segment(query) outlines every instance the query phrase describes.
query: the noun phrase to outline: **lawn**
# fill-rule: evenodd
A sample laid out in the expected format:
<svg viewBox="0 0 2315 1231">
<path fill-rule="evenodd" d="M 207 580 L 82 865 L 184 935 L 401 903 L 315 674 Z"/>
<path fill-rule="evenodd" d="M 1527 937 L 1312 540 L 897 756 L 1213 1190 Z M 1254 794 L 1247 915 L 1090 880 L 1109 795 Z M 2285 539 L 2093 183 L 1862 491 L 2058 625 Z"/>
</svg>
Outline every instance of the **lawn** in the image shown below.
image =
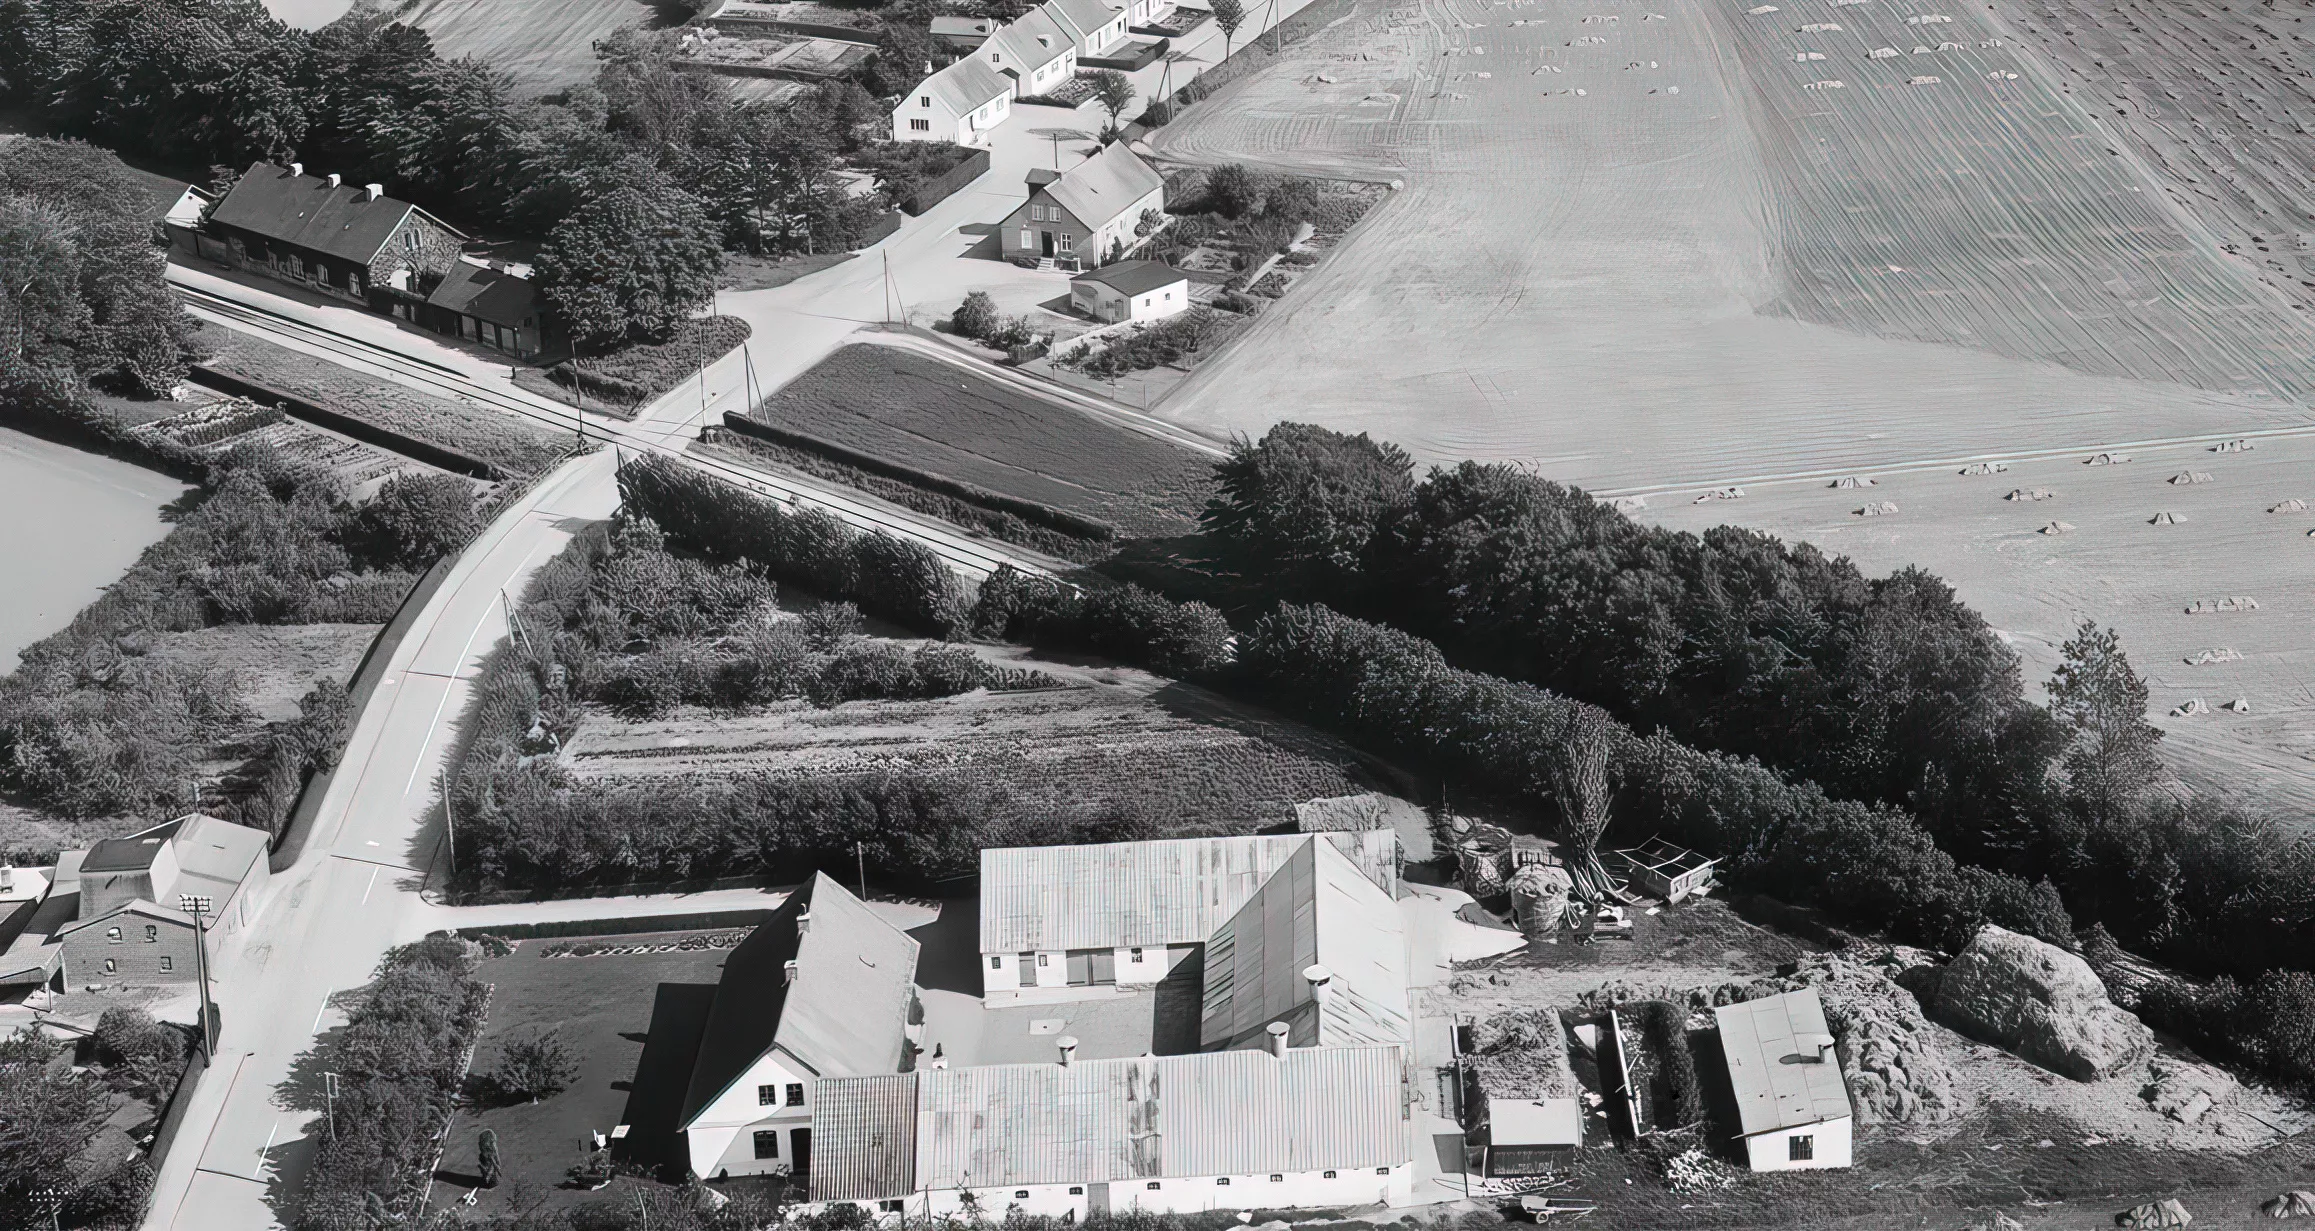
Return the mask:
<svg viewBox="0 0 2315 1231">
<path fill-rule="evenodd" d="M 478 1213 L 502 1211 L 523 1190 L 534 1190 L 560 1205 L 583 1199 L 583 1190 L 565 1187 L 567 1170 L 580 1160 L 592 1133 L 610 1134 L 627 1113 L 630 1092 L 663 984 L 678 985 L 677 997 L 702 998 L 717 980 L 728 948 L 678 949 L 668 947 L 698 935 L 737 936 L 726 931 L 520 941 L 511 954 L 485 961 L 477 976 L 493 986 L 488 1021 L 475 1051 L 473 1074 L 487 1075 L 504 1041 L 556 1026 L 578 1063 L 578 1077 L 567 1091 L 541 1102 L 463 1109 L 453 1123 L 438 1177 L 448 1188 L 436 1191 L 437 1202 L 454 1201 L 475 1183 L 476 1139 L 484 1127 L 497 1133 L 503 1170 L 500 1187 L 480 1193 Z M 635 947 L 662 951 L 599 953 L 588 956 L 544 956 L 562 949 Z M 649 1182 L 623 1177 L 604 1196 L 626 1185 Z"/>
<path fill-rule="evenodd" d="M 395 382 L 373 377 L 221 327 L 204 325 L 196 344 L 212 353 L 207 365 L 221 372 L 303 398 L 344 415 L 488 462 L 511 474 L 526 475 L 546 468 L 565 453 L 572 443 L 566 435 L 509 414 L 461 402 L 421 394 Z"/>
<path fill-rule="evenodd" d="M 1109 522 L 1128 535 L 1178 534 L 1190 529 L 1211 488 L 1210 461 L 1203 456 L 916 354 L 862 343 L 841 349 L 776 393 L 753 413 L 761 421 L 923 472 Z"/>
</svg>

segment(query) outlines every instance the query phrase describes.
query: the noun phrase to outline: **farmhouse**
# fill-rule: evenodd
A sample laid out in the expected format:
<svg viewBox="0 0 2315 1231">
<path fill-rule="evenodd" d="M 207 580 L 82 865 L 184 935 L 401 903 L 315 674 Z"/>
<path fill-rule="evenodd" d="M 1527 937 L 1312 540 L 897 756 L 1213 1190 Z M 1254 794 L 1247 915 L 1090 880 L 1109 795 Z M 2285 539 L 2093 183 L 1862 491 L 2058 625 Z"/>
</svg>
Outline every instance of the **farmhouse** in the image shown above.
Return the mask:
<svg viewBox="0 0 2315 1231">
<path fill-rule="evenodd" d="M 465 236 L 418 207 L 383 195 L 381 184 L 348 185 L 336 175 L 308 176 L 299 162 L 285 168 L 260 161 L 246 171 L 211 212 L 198 246 L 205 257 L 326 294 L 368 304 L 374 289 L 412 290 L 414 280 L 447 274 L 457 262 Z"/>
<path fill-rule="evenodd" d="M 986 145 L 988 132 L 1009 118 L 1014 91 L 1013 82 L 990 67 L 977 55 L 956 61 L 925 80 L 901 99 L 893 114 L 893 139 L 950 142 L 960 145 Z"/>
<path fill-rule="evenodd" d="M 41 986 L 113 989 L 190 984 L 196 980 L 195 915 L 187 909 L 193 899 L 206 899 L 200 921 L 212 961 L 223 960 L 253 924 L 269 874 L 267 834 L 197 813 L 125 837 L 100 841 L 86 851 L 62 851 L 36 902 L 0 963 L 0 985 L 28 988 Z M 13 869 L 10 881 L 40 875 Z"/>
<path fill-rule="evenodd" d="M 1851 1166 L 1852 1110 L 1840 1065 L 1816 990 L 1809 988 L 1714 1009 L 1740 1119 L 1740 1137 L 1753 1171 L 1841 1168 Z"/>
<path fill-rule="evenodd" d="M 1045 8 L 1034 9 L 997 31 L 973 57 L 1010 80 L 1015 98 L 1041 95 L 1067 81 L 1074 74 L 1078 52 L 1076 39 Z"/>
<path fill-rule="evenodd" d="M 1177 314 L 1190 306 L 1187 276 L 1158 261 L 1137 260 L 1120 262 L 1074 277 L 1071 283 L 1071 304 L 1095 319 L 1112 322 L 1157 320 Z"/>
<path fill-rule="evenodd" d="M 1101 996 L 1156 983 L 1234 919 L 1278 873 L 1315 842 L 1330 845 L 1376 888 L 1383 903 L 1396 898 L 1400 849 L 1391 830 L 1320 834 L 1259 835 L 1048 847 L 986 849 L 981 854 L 980 970 L 986 1000 L 1054 1002 Z M 1283 968 L 1297 978 L 1313 960 Z"/>
<path fill-rule="evenodd" d="M 929 34 L 933 42 L 952 51 L 969 52 L 976 49 L 998 30 L 1000 24 L 995 18 L 954 15 L 936 15 L 930 19 Z"/>
<path fill-rule="evenodd" d="M 816 1083 L 827 1079 L 899 1074 L 909 1066 L 913 1050 L 909 1035 L 919 943 L 878 917 L 867 905 L 822 873 L 794 894 L 738 947 L 726 962 L 695 1059 L 680 1118 L 692 1172 L 700 1177 L 807 1172 L 812 1168 Z"/>
<path fill-rule="evenodd" d="M 1128 18 L 1124 10 L 1112 8 L 1101 0 L 1049 0 L 1040 7 L 1065 31 L 1072 36 L 1078 58 L 1102 56 L 1126 39 Z"/>
<path fill-rule="evenodd" d="M 1001 250 L 1007 259 L 1067 262 L 1073 269 L 1101 265 L 1140 239 L 1135 230 L 1145 213 L 1163 214 L 1164 182 L 1157 173 L 1121 142 L 1108 145 L 1064 174 L 1035 169 L 1027 178 L 1028 198 L 1000 227 Z"/>
</svg>

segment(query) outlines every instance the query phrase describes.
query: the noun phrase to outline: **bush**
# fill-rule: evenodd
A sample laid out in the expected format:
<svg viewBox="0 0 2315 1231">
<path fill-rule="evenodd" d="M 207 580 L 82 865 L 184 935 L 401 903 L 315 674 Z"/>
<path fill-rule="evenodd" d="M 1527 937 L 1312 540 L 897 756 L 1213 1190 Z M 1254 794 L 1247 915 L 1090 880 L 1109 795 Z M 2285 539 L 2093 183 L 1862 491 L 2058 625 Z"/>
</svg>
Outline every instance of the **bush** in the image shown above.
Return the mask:
<svg viewBox="0 0 2315 1231">
<path fill-rule="evenodd" d="M 1208 307 L 1194 307 L 1147 327 L 1119 336 L 1100 349 L 1075 360 L 1075 365 L 1091 376 L 1105 378 L 1164 365 L 1181 365 L 1197 354 L 1221 326 L 1221 319 Z"/>
<path fill-rule="evenodd" d="M 222 793 L 231 813 L 225 819 L 266 831 L 279 841 L 302 789 L 314 773 L 333 767 L 348 735 L 352 715 L 350 698 L 344 686 L 331 678 L 318 682 L 300 701 L 298 718 L 270 725 L 258 756 L 224 784 Z"/>
<path fill-rule="evenodd" d="M 999 326 L 1000 317 L 993 298 L 985 292 L 975 290 L 966 296 L 952 317 L 952 328 L 957 335 L 978 340 L 987 337 Z"/>
<path fill-rule="evenodd" d="M 658 398 L 747 341 L 753 330 L 743 319 L 727 316 L 677 321 L 664 341 L 635 341 L 601 354 L 559 362 L 547 371 L 547 378 L 557 385 L 611 405 L 635 409 Z"/>
<path fill-rule="evenodd" d="M 140 1008 L 117 1006 L 105 1009 L 90 1039 L 93 1058 L 104 1067 L 104 1080 L 113 1089 L 156 1104 L 164 1102 L 174 1090 L 183 1073 L 189 1048 L 189 1037 L 178 1028 L 157 1022 Z"/>
<path fill-rule="evenodd" d="M 491 1081 L 505 1094 L 535 1103 L 564 1091 L 577 1076 L 577 1060 L 563 1041 L 558 1026 L 508 1040 L 502 1044 L 497 1062 L 491 1072 Z"/>
<path fill-rule="evenodd" d="M 459 550 L 481 529 L 472 484 L 456 476 L 444 474 L 419 476 L 398 475 L 388 480 L 369 501 L 357 508 L 344 537 L 356 559 L 373 567 L 418 571 Z"/>
<path fill-rule="evenodd" d="M 1210 677 L 1228 667 L 1231 656 L 1231 630 L 1219 611 L 1200 603 L 1177 604 L 1133 584 L 1085 594 L 1052 580 L 1028 576 L 1005 566 L 983 583 L 972 626 L 986 635 L 1021 641 L 1042 649 L 1088 651 L 1113 657 L 1169 676 L 1192 679 Z"/>
<path fill-rule="evenodd" d="M 1212 212 L 1234 220 L 1255 212 L 1262 204 L 1267 187 L 1267 179 L 1244 164 L 1231 163 L 1214 168 L 1208 172 L 1199 203 L 1202 211 Z"/>
<path fill-rule="evenodd" d="M 1674 1129 L 1702 1123 L 1707 1114 L 1703 1089 L 1687 1034 L 1685 1009 L 1659 999 L 1620 1007 L 1619 1013 L 1627 1014 L 1641 1032 L 1650 1051 L 1656 1056 L 1669 1098 L 1669 1106 L 1656 1108 L 1657 1128 Z"/>
</svg>

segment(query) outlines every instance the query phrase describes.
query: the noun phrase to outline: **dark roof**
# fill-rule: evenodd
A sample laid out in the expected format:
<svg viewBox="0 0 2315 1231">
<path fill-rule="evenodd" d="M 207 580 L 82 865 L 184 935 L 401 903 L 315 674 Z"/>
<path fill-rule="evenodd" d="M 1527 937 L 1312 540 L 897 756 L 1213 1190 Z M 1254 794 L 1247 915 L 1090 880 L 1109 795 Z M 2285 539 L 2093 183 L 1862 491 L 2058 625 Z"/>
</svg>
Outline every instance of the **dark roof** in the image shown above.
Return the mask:
<svg viewBox="0 0 2315 1231">
<path fill-rule="evenodd" d="M 1078 275 L 1073 281 L 1096 282 L 1107 286 L 1121 294 L 1129 297 L 1175 284 L 1186 279 L 1186 275 L 1159 261 L 1146 260 L 1120 262 Z"/>
<path fill-rule="evenodd" d="M 165 840 L 163 836 L 105 839 L 93 844 L 80 866 L 83 873 L 115 873 L 145 870 L 149 868 Z"/>
<path fill-rule="evenodd" d="M 824 874 L 818 874 L 740 944 L 726 961 L 685 1100 L 682 1118 L 686 1125 L 770 1049 L 784 1050 L 820 1078 L 888 1073 L 900 1070 L 919 943 L 881 919 L 864 903 Z M 797 918 L 809 909 L 809 927 L 799 935 Z M 787 981 L 785 966 L 791 959 L 797 966 L 794 983 Z"/>
<path fill-rule="evenodd" d="M 390 197 L 367 199 L 365 186 L 345 183 L 333 189 L 323 177 L 293 174 L 289 169 L 258 161 L 249 168 L 211 214 L 212 223 L 229 226 L 328 255 L 365 263 L 373 258 L 404 221 L 417 207 Z"/>
<path fill-rule="evenodd" d="M 506 272 L 459 261 L 425 300 L 430 305 L 509 327 L 519 327 L 537 315 L 535 289 L 528 280 Z"/>
<path fill-rule="evenodd" d="M 1032 168 L 1027 174 L 1025 182 L 1031 190 L 1055 182 L 1061 178 L 1061 173 L 1057 170 L 1049 168 Z"/>
</svg>

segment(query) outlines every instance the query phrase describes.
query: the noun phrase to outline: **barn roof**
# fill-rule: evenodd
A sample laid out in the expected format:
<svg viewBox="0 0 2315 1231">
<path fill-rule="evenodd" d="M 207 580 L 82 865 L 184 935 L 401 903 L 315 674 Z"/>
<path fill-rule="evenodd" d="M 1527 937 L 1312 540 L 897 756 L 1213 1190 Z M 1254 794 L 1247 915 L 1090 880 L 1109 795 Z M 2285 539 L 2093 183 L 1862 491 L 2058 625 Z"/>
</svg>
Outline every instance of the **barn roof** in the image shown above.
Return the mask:
<svg viewBox="0 0 2315 1231">
<path fill-rule="evenodd" d="M 1266 1025 L 1283 1020 L 1290 1026 L 1289 1043 L 1298 1046 L 1340 1046 L 1405 1043 L 1412 1037 L 1406 991 L 1405 944 L 1391 896 L 1372 882 L 1330 841 L 1304 844 L 1208 942 L 1204 956 L 1202 1046 L 1209 1048 L 1263 1044 Z M 1304 974 L 1312 966 L 1323 966 L 1329 977 L 1322 994 Z"/>
<path fill-rule="evenodd" d="M 1390 830 L 1320 835 L 1257 835 L 1065 846 L 984 849 L 981 856 L 981 951 L 1002 953 L 1205 943 L 1301 847 L 1317 839 L 1337 843 L 1367 877 L 1388 892 L 1395 891 L 1397 843 Z"/>
<path fill-rule="evenodd" d="M 1812 987 L 1714 1009 L 1740 1117 L 1743 1137 L 1849 1117 L 1852 1112 L 1838 1060 L 1819 1048 L 1831 1039 L 1818 994 Z"/>
</svg>

